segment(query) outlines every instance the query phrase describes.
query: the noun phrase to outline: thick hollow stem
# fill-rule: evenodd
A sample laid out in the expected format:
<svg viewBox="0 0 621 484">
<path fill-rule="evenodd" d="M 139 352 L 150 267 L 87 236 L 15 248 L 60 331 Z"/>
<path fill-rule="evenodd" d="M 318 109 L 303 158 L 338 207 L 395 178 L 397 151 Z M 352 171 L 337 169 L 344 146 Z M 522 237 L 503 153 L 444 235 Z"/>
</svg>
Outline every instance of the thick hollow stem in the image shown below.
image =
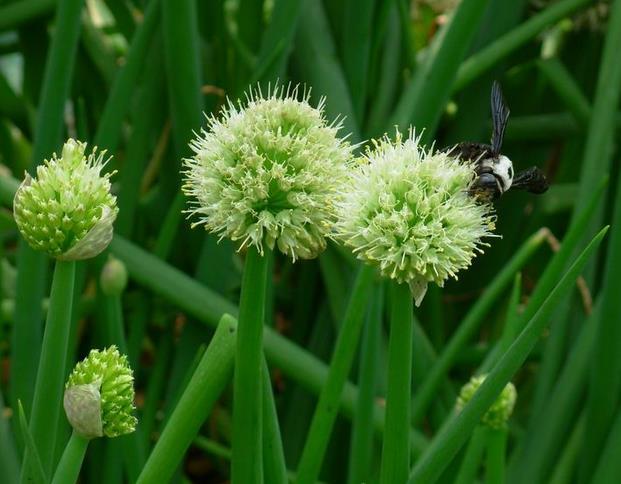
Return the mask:
<svg viewBox="0 0 621 484">
<path fill-rule="evenodd" d="M 409 434 L 406 430 L 410 425 L 410 412 L 411 390 L 413 315 L 412 297 L 408 284 L 400 284 L 393 282 L 390 287 L 390 332 L 388 354 L 388 376 L 386 402 L 386 423 L 383 444 L 381 466 L 381 483 L 386 484 L 406 482 L 409 470 L 409 459 L 410 455 Z"/>
<path fill-rule="evenodd" d="M 75 272 L 75 261 L 57 261 L 54 273 L 49 306 L 37 376 L 30 425 L 30 429 L 40 457 L 45 472 L 50 472 L 52 465 L 57 426 L 62 404 L 67 350 L 70 331 Z M 28 477 L 22 474 L 22 482 L 27 481 Z M 24 465 L 24 470 L 29 467 Z M 25 459 L 29 458 L 27 453 Z"/>
<path fill-rule="evenodd" d="M 324 385 L 316 408 L 298 469 L 298 484 L 313 484 L 317 480 L 330 436 L 338 411 L 338 405 L 355 356 L 365 311 L 374 274 L 374 269 L 366 265 L 360 267 L 352 292 L 341 329 L 334 350 L 327 378 Z"/>
<path fill-rule="evenodd" d="M 233 438 L 231 480 L 232 484 L 247 484 L 260 483 L 262 479 L 262 412 L 263 328 L 268 258 L 261 255 L 255 247 L 250 247 L 247 253 L 242 283 L 238 324 L 234 377 L 233 416 Z"/>
<path fill-rule="evenodd" d="M 486 473 L 486 484 L 504 484 L 505 480 L 505 461 L 507 438 L 507 428 L 497 429 L 489 428 L 487 434 L 487 450 Z"/>
<path fill-rule="evenodd" d="M 73 432 L 69 441 L 64 451 L 53 478 L 52 484 L 72 484 L 77 482 L 80 471 L 89 441 L 89 440 Z"/>
</svg>

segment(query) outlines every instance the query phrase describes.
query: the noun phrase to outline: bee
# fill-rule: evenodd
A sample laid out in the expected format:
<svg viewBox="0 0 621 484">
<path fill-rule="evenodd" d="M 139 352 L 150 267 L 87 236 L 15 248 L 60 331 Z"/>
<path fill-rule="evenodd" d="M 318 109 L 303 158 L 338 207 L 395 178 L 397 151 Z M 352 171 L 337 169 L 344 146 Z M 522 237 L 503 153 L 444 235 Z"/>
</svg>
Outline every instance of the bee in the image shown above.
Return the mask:
<svg viewBox="0 0 621 484">
<path fill-rule="evenodd" d="M 454 156 L 463 161 L 470 161 L 474 163 L 476 176 L 469 189 L 470 195 L 484 202 L 496 200 L 511 188 L 524 190 L 536 194 L 541 194 L 547 191 L 549 184 L 545 176 L 541 170 L 534 166 L 514 174 L 513 162 L 506 156 L 501 153 L 503 139 L 510 112 L 504 100 L 499 83 L 494 81 L 491 92 L 491 109 L 493 126 L 491 144 L 464 142 L 442 150 Z"/>
</svg>

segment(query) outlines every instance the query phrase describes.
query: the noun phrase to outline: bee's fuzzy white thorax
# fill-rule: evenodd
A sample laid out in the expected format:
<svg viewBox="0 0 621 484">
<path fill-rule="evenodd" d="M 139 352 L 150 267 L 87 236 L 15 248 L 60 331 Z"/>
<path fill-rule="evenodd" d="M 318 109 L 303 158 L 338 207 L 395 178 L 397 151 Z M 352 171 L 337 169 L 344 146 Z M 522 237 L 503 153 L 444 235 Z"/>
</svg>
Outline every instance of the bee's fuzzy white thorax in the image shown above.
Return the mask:
<svg viewBox="0 0 621 484">
<path fill-rule="evenodd" d="M 497 178 L 498 183 L 498 187 L 501 193 L 506 192 L 511 187 L 513 179 L 514 173 L 512 162 L 509 158 L 503 155 L 499 155 L 497 159 L 493 158 L 489 158 L 482 160 L 481 165 L 484 167 L 489 167 Z"/>
</svg>

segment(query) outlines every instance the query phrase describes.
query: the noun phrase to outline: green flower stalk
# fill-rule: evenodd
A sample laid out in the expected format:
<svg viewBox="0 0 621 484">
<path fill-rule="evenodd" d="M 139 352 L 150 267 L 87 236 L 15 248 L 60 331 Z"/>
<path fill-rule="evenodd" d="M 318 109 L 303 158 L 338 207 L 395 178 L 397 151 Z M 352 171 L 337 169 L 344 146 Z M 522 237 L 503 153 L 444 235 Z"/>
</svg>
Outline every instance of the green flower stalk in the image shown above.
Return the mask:
<svg viewBox="0 0 621 484">
<path fill-rule="evenodd" d="M 513 411 L 517 397 L 517 393 L 514 385 L 510 381 L 504 388 L 498 397 L 481 419 L 481 423 L 486 426 L 493 429 L 501 429 L 505 427 L 507 422 Z M 470 381 L 463 386 L 458 397 L 456 404 L 456 411 L 459 413 L 471 399 L 485 380 L 486 375 L 478 375 L 472 377 Z"/>
<path fill-rule="evenodd" d="M 113 232 L 112 226 L 118 211 L 115 198 L 110 192 L 110 174 L 101 175 L 101 171 L 105 164 L 104 158 L 105 152 L 92 152 L 89 156 L 85 155 L 86 144 L 70 139 L 64 144 L 60 158 L 55 154 L 38 167 L 34 180 L 27 172 L 14 198 L 14 216 L 18 227 L 24 238 L 33 249 L 45 252 L 52 257 L 61 260 L 80 260 L 94 257 L 104 250 L 111 241 Z"/>
<path fill-rule="evenodd" d="M 54 457 L 56 431 L 62 404 L 62 386 L 64 378 L 65 364 L 71 326 L 75 271 L 75 261 L 96 256 L 107 247 L 112 237 L 113 223 L 117 213 L 115 198 L 110 192 L 109 174 L 102 176 L 101 171 L 105 164 L 104 153 L 85 155 L 86 144 L 70 139 L 64 144 L 60 158 L 55 154 L 42 165 L 38 167 L 34 179 L 28 173 L 16 192 L 14 199 L 14 217 L 21 234 L 30 246 L 56 259 L 48 312 L 38 369 L 29 426 L 45 473 L 51 473 Z M 33 478 L 27 474 L 32 467 L 29 463 L 32 456 L 26 451 L 21 479 L 25 483 Z"/>
<path fill-rule="evenodd" d="M 475 174 L 473 165 L 459 161 L 445 153 L 426 150 L 419 145 L 419 138 L 411 131 L 405 140 L 398 134 L 394 143 L 387 137 L 375 142 L 374 148 L 366 153 L 360 167 L 353 172 L 343 197 L 338 203 L 339 217 L 335 229 L 338 238 L 351 248 L 360 260 L 376 266 L 383 276 L 409 285 L 417 306 L 422 302 L 430 281 L 442 287 L 449 277 L 456 278 L 459 271 L 468 267 L 478 252 L 482 252 L 483 238 L 489 236 L 494 228 L 494 219 L 491 206 L 477 201 L 467 193 Z"/>
<path fill-rule="evenodd" d="M 76 482 L 89 440 L 98 437 L 116 437 L 134 432 L 138 420 L 134 416 L 134 400 L 133 375 L 126 356 L 120 354 L 115 346 L 102 350 L 91 350 L 88 356 L 76 365 L 69 377 L 65 387 L 64 402 L 65 413 L 73 429 L 73 433 L 54 475 L 53 483 L 63 483 Z"/>
<path fill-rule="evenodd" d="M 326 240 L 336 219 L 336 202 L 341 193 L 351 158 L 352 145 L 336 136 L 341 126 L 337 123 L 328 123 L 323 113 L 323 101 L 317 109 L 310 105 L 308 91 L 298 100 L 298 90 L 279 86 L 264 97 L 260 90 L 248 93 L 245 103 L 229 103 L 219 118 L 208 118 L 208 126 L 191 144 L 195 156 L 184 161 L 186 170 L 183 191 L 191 200 L 190 216 L 199 217 L 193 226 L 202 225 L 211 232 L 238 242 L 240 249 L 247 249 L 241 292 L 234 378 L 232 468 L 231 477 L 233 484 L 248 484 L 262 482 L 262 437 L 261 384 L 265 298 L 268 274 L 268 258 L 266 252 L 276 248 L 293 260 L 313 258 L 326 248 Z"/>
<path fill-rule="evenodd" d="M 204 225 L 207 230 L 240 243 L 240 248 L 253 246 L 262 254 L 264 246 L 270 249 L 276 247 L 294 260 L 313 258 L 325 249 L 327 236 L 335 219 L 335 204 L 346 176 L 352 148 L 348 142 L 336 137 L 341 124 L 328 122 L 323 113 L 323 100 L 316 109 L 308 103 L 310 92 L 298 99 L 297 87 L 292 90 L 277 87 L 264 98 L 260 91 L 248 93 L 246 105 L 230 102 L 220 118 L 212 117 L 208 119 L 208 130 L 204 130 L 191 144 L 195 156 L 185 161 L 185 176 L 184 193 L 192 199 L 190 214 L 199 217 L 195 225 Z"/>
</svg>

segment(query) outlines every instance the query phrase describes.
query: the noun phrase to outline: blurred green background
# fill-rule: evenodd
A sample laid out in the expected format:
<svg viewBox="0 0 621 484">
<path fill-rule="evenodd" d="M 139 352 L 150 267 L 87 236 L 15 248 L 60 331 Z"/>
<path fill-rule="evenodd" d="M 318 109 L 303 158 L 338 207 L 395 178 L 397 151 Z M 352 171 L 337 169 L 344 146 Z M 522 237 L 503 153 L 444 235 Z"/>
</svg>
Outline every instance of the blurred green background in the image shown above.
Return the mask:
<svg viewBox="0 0 621 484">
<path fill-rule="evenodd" d="M 612 223 L 611 234 L 570 297 L 556 311 L 549 330 L 515 379 L 519 395 L 509 446 L 509 482 L 621 482 L 621 418 L 617 418 L 621 385 L 621 310 L 616 300 L 621 292 L 619 164 L 621 65 L 621 1 L 557 0 L 108 0 L 0 0 L 0 195 L 5 207 L 0 213 L 2 324 L 0 334 L 0 388 L 5 407 L 0 425 L 0 442 L 17 455 L 23 444 L 15 423 L 18 397 L 28 413 L 38 358 L 38 343 L 50 272 L 41 258 L 21 246 L 10 212 L 13 182 L 60 147 L 64 139 L 72 136 L 108 151 L 119 208 L 112 253 L 127 263 L 132 281 L 123 298 L 129 353 L 137 375 L 138 409 L 145 452 L 151 447 L 211 333 L 203 323 L 238 301 L 242 256 L 231 243 L 189 228 L 180 191 L 180 160 L 190 154 L 187 143 L 205 122 L 203 113 L 216 113 L 226 99 L 242 97 L 249 86 L 293 83 L 312 89 L 313 104 L 325 95 L 327 117 L 343 119 L 344 131 L 355 144 L 413 124 L 427 143 L 441 147 L 461 141 L 489 142 L 491 131 L 489 99 L 492 80 L 499 80 L 511 112 L 503 150 L 518 170 L 537 165 L 547 174 L 552 188 L 542 197 L 511 191 L 496 203 L 498 235 L 470 269 L 443 289 L 433 288 L 416 314 L 420 326 L 415 341 L 414 394 L 469 310 L 523 242 L 544 226 L 544 242 L 523 268 L 518 307 L 525 305 L 542 271 L 580 209 L 606 176 L 610 179 L 586 237 L 604 224 Z M 356 264 L 344 249 L 332 246 L 317 260 L 294 263 L 276 255 L 267 323 L 295 344 L 327 362 Z M 452 405 L 456 391 L 484 360 L 504 329 L 510 297 L 508 287 L 494 300 L 482 324 L 470 333 L 452 361 L 441 397 L 428 406 L 417 428 L 431 439 Z M 287 356 L 271 366 L 288 468 L 295 471 L 316 400 L 316 389 L 302 370 L 287 368 Z M 196 482 L 226 482 L 230 430 L 230 394 L 226 394 L 210 418 L 177 477 Z M 70 362 L 90 348 L 108 344 L 97 279 L 103 256 L 81 271 L 76 294 L 82 299 L 75 312 L 78 345 L 71 349 Z M 351 482 L 350 418 L 341 418 L 335 430 L 321 478 L 327 483 Z M 83 472 L 84 482 L 117 482 L 127 479 L 119 449 L 94 441 Z M 363 344 L 376 360 L 369 392 L 381 399 L 385 386 L 385 327 Z M 176 268 L 219 296 L 221 305 L 199 318 L 200 292 L 186 292 L 164 269 Z M 371 437 L 365 479 L 375 482 L 380 447 Z M 459 463 L 458 457 L 442 478 L 451 483 Z M 355 369 L 350 380 L 361 385 Z M 594 327 L 585 341 L 584 327 Z"/>
</svg>

